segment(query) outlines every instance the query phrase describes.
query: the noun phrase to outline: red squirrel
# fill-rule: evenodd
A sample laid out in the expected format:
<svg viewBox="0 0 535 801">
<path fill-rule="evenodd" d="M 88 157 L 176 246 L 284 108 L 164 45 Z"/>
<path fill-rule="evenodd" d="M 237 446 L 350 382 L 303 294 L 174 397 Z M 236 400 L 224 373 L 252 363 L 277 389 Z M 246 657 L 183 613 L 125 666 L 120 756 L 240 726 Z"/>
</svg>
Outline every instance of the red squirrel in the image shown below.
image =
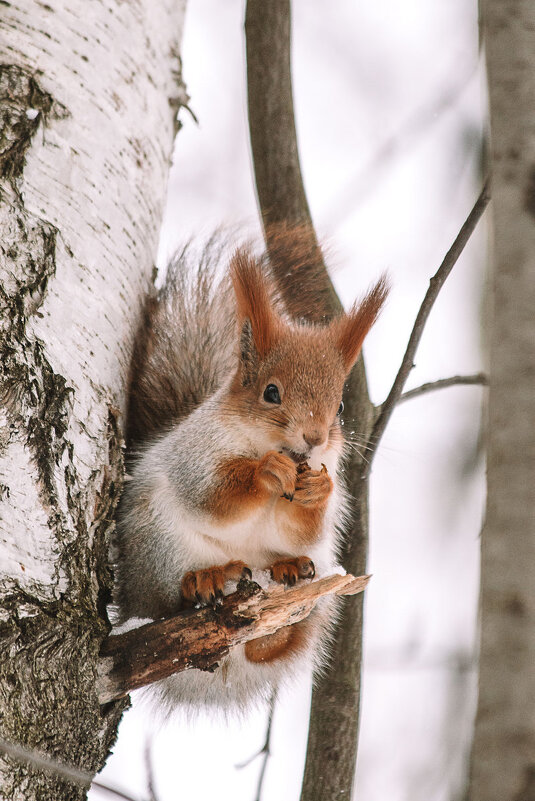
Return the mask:
<svg viewBox="0 0 535 801">
<path fill-rule="evenodd" d="M 344 383 L 385 300 L 387 288 L 384 278 L 350 311 L 321 326 L 292 321 L 284 309 L 266 263 L 242 247 L 230 259 L 230 279 L 216 279 L 212 264 L 221 254 L 204 255 L 195 275 L 191 275 L 185 251 L 171 264 L 164 287 L 148 302 L 145 319 L 136 342 L 129 419 L 129 438 L 136 444 L 118 515 L 118 604 L 122 618 L 169 616 L 188 605 L 217 605 L 238 579 L 265 571 L 273 581 L 288 585 L 333 571 L 347 501 L 339 472 L 345 446 L 340 421 Z M 157 684 L 162 699 L 170 705 L 209 706 L 232 710 L 270 696 L 274 688 L 300 666 L 321 661 L 334 608 L 325 599 L 306 620 L 235 648 L 212 674 L 191 669 Z"/>
</svg>

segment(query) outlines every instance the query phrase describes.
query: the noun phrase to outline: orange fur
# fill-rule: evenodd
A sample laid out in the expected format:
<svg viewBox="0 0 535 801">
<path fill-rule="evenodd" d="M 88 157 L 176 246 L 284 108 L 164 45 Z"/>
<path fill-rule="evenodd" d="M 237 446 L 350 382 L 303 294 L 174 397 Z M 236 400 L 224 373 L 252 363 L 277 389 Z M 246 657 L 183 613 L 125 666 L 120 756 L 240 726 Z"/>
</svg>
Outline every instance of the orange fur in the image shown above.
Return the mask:
<svg viewBox="0 0 535 801">
<path fill-rule="evenodd" d="M 291 504 L 280 502 L 277 509 L 289 541 L 295 547 L 303 547 L 314 544 L 320 534 L 324 514 L 329 496 L 333 489 L 333 481 L 325 470 L 314 471 L 309 468 L 300 468 Z"/>
<path fill-rule="evenodd" d="M 252 575 L 243 561 L 235 560 L 221 566 L 216 566 L 206 569 L 195 571 L 190 571 L 184 575 L 181 585 L 181 594 L 185 602 L 214 603 L 218 597 L 222 597 L 224 586 L 227 580 L 238 580 L 242 577 Z"/>
<path fill-rule="evenodd" d="M 306 556 L 299 556 L 301 557 L 283 559 L 276 562 L 271 565 L 270 570 L 272 579 L 277 582 L 293 586 L 299 578 L 313 578 L 315 574 L 315 569 L 314 564 L 310 558 Z"/>
<path fill-rule="evenodd" d="M 230 521 L 245 517 L 256 507 L 263 505 L 273 498 L 277 498 L 276 514 L 288 538 L 289 545 L 295 547 L 314 543 L 319 535 L 328 498 L 333 488 L 332 480 L 325 470 L 314 471 L 303 465 L 298 466 L 285 455 L 274 451 L 269 451 L 259 460 L 240 458 L 231 459 L 221 464 L 218 471 L 220 479 L 217 489 L 210 496 L 205 508 L 216 519 Z"/>
<path fill-rule="evenodd" d="M 307 637 L 307 621 L 302 621 L 290 626 L 282 627 L 272 634 L 249 641 L 245 644 L 245 655 L 247 660 L 253 663 L 268 663 L 277 659 L 286 658 L 306 647 Z"/>
<path fill-rule="evenodd" d="M 259 464 L 259 460 L 236 457 L 223 462 L 218 469 L 218 485 L 207 499 L 205 507 L 207 512 L 215 518 L 221 520 L 229 520 L 238 519 L 250 513 L 252 509 L 261 504 L 265 503 L 269 495 L 269 491 L 257 481 L 257 471 Z"/>
<path fill-rule="evenodd" d="M 342 354 L 346 370 L 350 369 L 355 362 L 360 352 L 364 339 L 376 320 L 387 296 L 389 288 L 386 276 L 382 276 L 375 286 L 369 291 L 362 301 L 355 303 L 349 312 L 336 320 L 330 325 L 335 337 L 336 345 Z"/>
<path fill-rule="evenodd" d="M 264 358 L 273 347 L 280 334 L 280 319 L 274 311 L 270 290 L 265 277 L 256 260 L 244 249 L 240 249 L 235 254 L 230 265 L 230 271 L 236 297 L 238 322 L 241 326 L 247 318 L 251 323 L 254 341 L 260 357 Z"/>
<path fill-rule="evenodd" d="M 216 519 L 235 520 L 249 514 L 254 507 L 264 504 L 272 497 L 293 493 L 296 481 L 296 465 L 286 455 L 273 451 L 269 451 L 259 460 L 238 457 L 223 462 L 218 469 L 219 482 L 206 505 L 206 510 Z"/>
<path fill-rule="evenodd" d="M 324 325 L 326 321 L 325 313 L 332 305 L 333 288 L 329 275 L 324 267 L 324 259 L 313 229 L 310 225 L 289 225 L 285 222 L 267 226 L 266 237 L 268 249 L 268 262 L 275 279 L 275 283 L 283 298 L 286 310 L 295 319 L 303 318 L 310 322 Z"/>
<path fill-rule="evenodd" d="M 271 494 L 292 496 L 295 490 L 297 475 L 297 466 L 290 458 L 281 453 L 274 451 L 268 451 L 260 461 L 257 471 L 257 481 L 268 490 Z"/>
<path fill-rule="evenodd" d="M 277 509 L 280 519 L 281 527 L 288 540 L 288 544 L 292 549 L 297 548 L 304 548 L 315 544 L 320 536 L 322 529 L 323 520 L 326 503 L 320 506 L 314 507 L 301 506 L 292 502 L 291 504 L 287 503 Z"/>
</svg>

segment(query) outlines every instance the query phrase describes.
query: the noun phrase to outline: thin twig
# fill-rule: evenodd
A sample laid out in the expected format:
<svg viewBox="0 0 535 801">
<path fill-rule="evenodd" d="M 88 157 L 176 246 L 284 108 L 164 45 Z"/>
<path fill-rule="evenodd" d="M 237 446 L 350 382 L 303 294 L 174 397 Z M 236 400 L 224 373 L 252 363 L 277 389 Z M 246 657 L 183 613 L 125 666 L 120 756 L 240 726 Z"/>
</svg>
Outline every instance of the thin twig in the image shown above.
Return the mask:
<svg viewBox="0 0 535 801">
<path fill-rule="evenodd" d="M 271 735 L 274 712 L 277 696 L 276 691 L 273 691 L 270 699 L 269 706 L 268 722 L 266 732 L 265 740 L 261 749 L 243 762 L 236 765 L 236 769 L 242 769 L 252 763 L 258 756 L 263 756 L 262 764 L 258 780 L 256 796 L 254 801 L 261 801 L 261 797 L 266 769 L 268 760 L 271 754 Z"/>
<path fill-rule="evenodd" d="M 401 396 L 404 385 L 414 365 L 414 358 L 429 314 L 442 287 L 472 234 L 490 199 L 488 180 L 484 185 L 479 197 L 436 273 L 430 280 L 430 284 L 417 315 L 402 362 L 388 397 L 380 407 L 380 411 L 373 427 L 369 442 L 369 462 L 364 468 L 365 475 L 369 471 L 374 454 L 392 413 Z"/>
<path fill-rule="evenodd" d="M 4 740 L 0 738 L 0 751 L 10 757 L 25 764 L 30 764 L 39 769 L 50 772 L 73 783 L 88 787 L 92 786 L 125 801 L 135 801 L 133 797 L 119 790 L 93 780 L 93 775 L 74 767 L 61 763 L 42 754 Z"/>
<path fill-rule="evenodd" d="M 411 399 L 415 398 L 433 391 L 458 385 L 475 385 L 488 386 L 488 379 L 485 373 L 478 373 L 470 375 L 460 375 L 425 383 L 417 387 L 402 394 L 398 400 L 398 404 Z"/>
<path fill-rule="evenodd" d="M 152 738 L 147 738 L 145 742 L 144 756 L 147 778 L 147 785 L 149 793 L 149 801 L 158 801 L 158 799 L 155 787 L 155 780 L 152 756 Z"/>
<path fill-rule="evenodd" d="M 274 707 L 272 698 L 272 706 L 271 706 L 268 720 L 268 724 L 263 752 L 263 758 L 261 768 L 258 779 L 257 790 L 255 801 L 261 801 L 262 790 L 268 761 L 270 754 L 270 741 Z"/>
</svg>

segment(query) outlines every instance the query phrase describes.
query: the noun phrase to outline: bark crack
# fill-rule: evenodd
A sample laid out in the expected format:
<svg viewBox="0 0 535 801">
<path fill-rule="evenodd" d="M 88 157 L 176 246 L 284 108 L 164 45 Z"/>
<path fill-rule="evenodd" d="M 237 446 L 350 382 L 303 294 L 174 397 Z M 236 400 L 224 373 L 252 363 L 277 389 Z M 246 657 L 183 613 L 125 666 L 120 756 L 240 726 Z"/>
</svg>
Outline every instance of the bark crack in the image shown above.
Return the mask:
<svg viewBox="0 0 535 801">
<path fill-rule="evenodd" d="M 101 638 L 105 633 L 105 605 L 110 593 L 112 579 L 105 557 L 111 516 L 119 491 L 117 476 L 122 469 L 121 441 L 115 413 L 110 411 L 108 425 L 108 462 L 101 471 L 94 471 L 92 479 L 100 482 L 90 538 L 85 515 L 85 493 L 76 474 L 73 447 L 68 435 L 73 405 L 73 389 L 62 375 L 55 372 L 47 358 L 45 345 L 28 331 L 28 324 L 33 315 L 39 315 L 49 282 L 55 276 L 58 229 L 51 223 L 27 211 L 21 191 L 26 156 L 40 125 L 44 127 L 48 118 L 65 116 L 65 109 L 40 87 L 34 77 L 16 65 L 0 65 L 0 261 L 5 279 L 0 286 L 0 400 L 4 415 L 0 422 L 0 456 L 15 440 L 24 442 L 38 473 L 38 494 L 50 528 L 58 544 L 59 557 L 54 567 L 56 586 L 66 586 L 60 600 L 40 603 L 13 578 L 1 580 L 3 619 L 17 626 L 24 618 L 63 618 L 65 623 L 84 620 L 86 629 L 97 627 Z M 0 487 L 0 494 L 7 499 L 11 493 L 8 475 Z M 99 569 L 97 582 L 91 581 L 97 564 Z"/>
<path fill-rule="evenodd" d="M 41 122 L 45 124 L 48 117 L 64 118 L 68 113 L 67 109 L 61 104 L 54 100 L 52 96 L 41 88 L 34 76 L 15 64 L 0 64 L 0 176 L 12 182 L 21 176 L 24 170 L 26 154 Z"/>
</svg>

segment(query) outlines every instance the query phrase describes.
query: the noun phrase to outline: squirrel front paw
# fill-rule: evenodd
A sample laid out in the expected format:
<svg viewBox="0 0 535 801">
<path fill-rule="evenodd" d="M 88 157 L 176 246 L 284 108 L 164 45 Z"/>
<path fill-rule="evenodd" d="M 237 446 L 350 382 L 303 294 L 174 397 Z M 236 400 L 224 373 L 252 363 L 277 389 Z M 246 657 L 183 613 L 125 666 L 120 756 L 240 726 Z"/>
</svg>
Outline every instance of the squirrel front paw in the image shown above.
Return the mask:
<svg viewBox="0 0 535 801">
<path fill-rule="evenodd" d="M 252 574 L 250 568 L 241 561 L 231 561 L 224 565 L 189 572 L 184 575 L 181 584 L 181 596 L 186 603 L 197 607 L 209 605 L 220 606 L 223 602 L 223 591 L 226 581 L 231 580 L 237 581 L 242 578 L 251 579 Z"/>
<path fill-rule="evenodd" d="M 315 567 L 313 562 L 308 556 L 300 556 L 302 557 L 291 558 L 280 560 L 271 565 L 270 570 L 271 576 L 274 581 L 288 585 L 293 586 L 299 578 L 314 578 L 315 574 Z"/>
<path fill-rule="evenodd" d="M 259 463 L 257 470 L 257 478 L 264 488 L 273 494 L 283 495 L 291 499 L 294 493 L 297 474 L 297 466 L 294 461 L 284 454 L 274 451 L 268 451 L 262 458 Z"/>
<path fill-rule="evenodd" d="M 307 506 L 323 506 L 333 489 L 333 482 L 324 466 L 319 471 L 313 470 L 306 465 L 300 465 L 297 471 L 297 478 L 293 498 L 293 502 Z"/>
</svg>

